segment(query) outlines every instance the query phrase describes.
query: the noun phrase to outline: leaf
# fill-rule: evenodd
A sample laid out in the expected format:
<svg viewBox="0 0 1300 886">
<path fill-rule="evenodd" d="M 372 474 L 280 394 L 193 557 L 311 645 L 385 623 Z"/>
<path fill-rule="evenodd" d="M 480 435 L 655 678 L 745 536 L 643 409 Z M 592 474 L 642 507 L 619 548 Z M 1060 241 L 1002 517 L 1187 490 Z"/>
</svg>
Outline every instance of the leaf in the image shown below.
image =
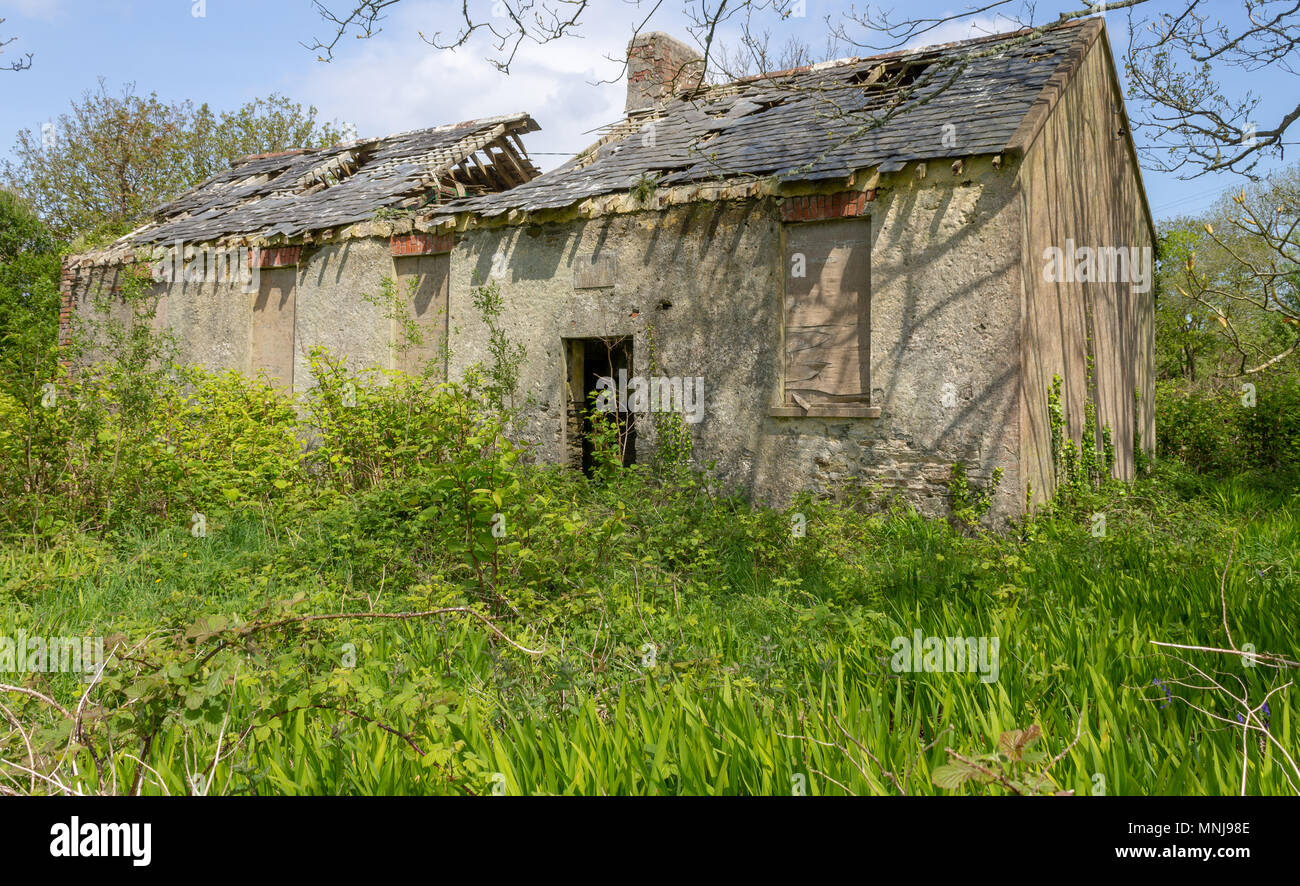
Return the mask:
<svg viewBox="0 0 1300 886">
<path fill-rule="evenodd" d="M 1042 731 L 1038 725 L 1034 724 L 1024 730 L 1012 730 L 1001 733 L 998 744 L 999 751 L 1010 760 L 1017 761 L 1021 759 L 1024 750 L 1042 738 Z"/>
<path fill-rule="evenodd" d="M 964 764 L 946 764 L 938 767 L 931 773 L 931 780 L 939 788 L 949 790 L 956 790 L 973 777 L 976 772 Z"/>
</svg>

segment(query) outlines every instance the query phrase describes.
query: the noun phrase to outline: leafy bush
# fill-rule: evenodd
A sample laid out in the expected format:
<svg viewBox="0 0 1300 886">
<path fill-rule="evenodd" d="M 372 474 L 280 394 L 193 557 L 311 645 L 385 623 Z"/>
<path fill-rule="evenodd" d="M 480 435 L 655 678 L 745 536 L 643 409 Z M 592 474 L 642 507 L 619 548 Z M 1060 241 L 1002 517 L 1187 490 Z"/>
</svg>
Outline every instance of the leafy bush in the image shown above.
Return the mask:
<svg viewBox="0 0 1300 886">
<path fill-rule="evenodd" d="M 1241 389 L 1184 390 L 1174 382 L 1161 382 L 1157 388 L 1157 430 L 1159 455 L 1181 460 L 1196 470 L 1220 476 L 1251 472 L 1295 473 L 1300 471 L 1300 382 L 1292 372 L 1253 377 L 1248 383 L 1254 387 L 1253 404 L 1250 391 Z"/>
</svg>

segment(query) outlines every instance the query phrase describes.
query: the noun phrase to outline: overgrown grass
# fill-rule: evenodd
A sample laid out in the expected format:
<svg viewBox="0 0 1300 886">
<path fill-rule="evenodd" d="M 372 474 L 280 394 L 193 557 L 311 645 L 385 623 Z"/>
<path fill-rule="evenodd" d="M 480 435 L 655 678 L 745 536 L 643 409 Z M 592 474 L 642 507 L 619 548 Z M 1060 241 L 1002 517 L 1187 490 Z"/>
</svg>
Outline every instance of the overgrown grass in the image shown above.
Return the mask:
<svg viewBox="0 0 1300 886">
<path fill-rule="evenodd" d="M 517 485 L 498 505 L 507 529 L 485 556 L 464 542 L 464 527 L 426 514 L 432 488 L 420 478 L 379 484 L 313 509 L 245 507 L 212 516 L 203 539 L 183 525 L 97 534 L 70 532 L 55 542 L 13 541 L 0 554 L 0 635 L 107 636 L 115 653 L 86 699 L 80 732 L 47 701 L 9 691 L 0 698 L 14 717 L 0 738 L 0 785 L 13 792 L 50 791 L 173 793 L 416 793 L 745 794 L 942 793 L 930 775 L 953 758 L 987 755 L 1005 731 L 1039 725 L 1050 768 L 1029 786 L 1079 794 L 1226 794 L 1243 789 L 1252 794 L 1294 793 L 1300 778 L 1279 750 L 1297 756 L 1294 688 L 1268 696 L 1267 731 L 1242 732 L 1237 705 L 1205 676 L 1257 706 L 1289 673 L 1229 655 L 1156 647 L 1151 642 L 1250 649 L 1297 659 L 1300 497 L 1243 481 L 1199 479 L 1165 466 L 1133 487 L 1114 486 L 1087 502 L 1043 516 L 1009 536 L 966 535 L 901 510 L 879 514 L 807 499 L 782 512 L 707 495 L 701 483 L 619 471 L 590 480 L 552 469 L 511 469 Z M 978 673 L 899 673 L 891 666 L 892 642 L 917 630 L 931 637 L 998 637 L 999 677 L 984 683 Z M 23 674 L 19 683 L 74 712 L 87 686 L 70 674 Z M 956 792 L 1007 792 L 977 778 Z M 1093 537 L 1089 516 L 1107 513 L 1106 536 Z M 805 537 L 790 532 L 794 511 L 808 519 Z M 454 610 L 400 620 L 368 616 Z M 326 613 L 367 616 L 303 622 Z"/>
</svg>

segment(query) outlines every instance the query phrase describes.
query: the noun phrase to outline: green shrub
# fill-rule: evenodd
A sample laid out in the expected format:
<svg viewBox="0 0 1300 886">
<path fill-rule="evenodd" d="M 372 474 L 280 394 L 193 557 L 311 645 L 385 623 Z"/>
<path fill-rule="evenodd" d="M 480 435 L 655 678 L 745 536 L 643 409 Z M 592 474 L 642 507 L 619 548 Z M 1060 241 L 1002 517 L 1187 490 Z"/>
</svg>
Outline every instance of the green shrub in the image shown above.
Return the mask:
<svg viewBox="0 0 1300 886">
<path fill-rule="evenodd" d="M 1294 374 L 1276 373 L 1242 382 L 1254 386 L 1254 401 L 1252 405 L 1249 391 L 1238 388 L 1186 391 L 1175 381 L 1160 382 L 1157 387 L 1157 425 L 1158 455 L 1168 458 L 1177 458 L 1195 470 L 1222 477 L 1249 472 L 1267 472 L 1294 474 L 1300 470 L 1300 384 Z"/>
</svg>

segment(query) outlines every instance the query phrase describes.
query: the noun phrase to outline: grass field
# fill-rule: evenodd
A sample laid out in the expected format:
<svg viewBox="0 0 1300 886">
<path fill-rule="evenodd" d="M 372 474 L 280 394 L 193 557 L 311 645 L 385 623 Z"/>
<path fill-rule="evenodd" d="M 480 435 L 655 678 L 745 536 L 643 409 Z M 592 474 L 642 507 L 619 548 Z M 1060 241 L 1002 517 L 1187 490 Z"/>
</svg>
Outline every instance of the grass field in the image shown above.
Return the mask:
<svg viewBox="0 0 1300 886">
<path fill-rule="evenodd" d="M 54 544 L 10 543 L 0 553 L 0 636 L 105 636 L 110 658 L 90 692 L 80 674 L 20 674 L 26 691 L 0 695 L 9 725 L 0 736 L 0 785 L 8 792 L 391 794 L 927 794 L 931 793 L 1294 794 L 1299 783 L 1295 693 L 1287 670 L 1235 655 L 1158 647 L 1153 641 L 1300 657 L 1295 629 L 1300 622 L 1300 495 L 1246 479 L 1211 482 L 1164 467 L 1132 487 L 1115 484 L 1082 507 L 1059 509 L 1005 535 L 970 533 L 899 510 L 870 514 L 844 503 L 804 501 L 785 511 L 756 510 L 709 494 L 699 482 L 656 483 L 633 471 L 592 481 L 563 471 L 518 469 L 504 505 L 506 531 L 485 547 L 422 507 L 430 493 L 417 482 L 382 486 L 296 511 L 250 507 L 212 517 L 202 538 L 183 525 L 68 534 Z M 895 639 L 925 637 L 997 640 L 996 681 L 979 672 L 910 672 L 894 666 Z M 1093 511 L 1107 513 L 1105 537 L 1091 534 Z M 796 510 L 808 521 L 805 537 L 790 531 Z"/>
</svg>

